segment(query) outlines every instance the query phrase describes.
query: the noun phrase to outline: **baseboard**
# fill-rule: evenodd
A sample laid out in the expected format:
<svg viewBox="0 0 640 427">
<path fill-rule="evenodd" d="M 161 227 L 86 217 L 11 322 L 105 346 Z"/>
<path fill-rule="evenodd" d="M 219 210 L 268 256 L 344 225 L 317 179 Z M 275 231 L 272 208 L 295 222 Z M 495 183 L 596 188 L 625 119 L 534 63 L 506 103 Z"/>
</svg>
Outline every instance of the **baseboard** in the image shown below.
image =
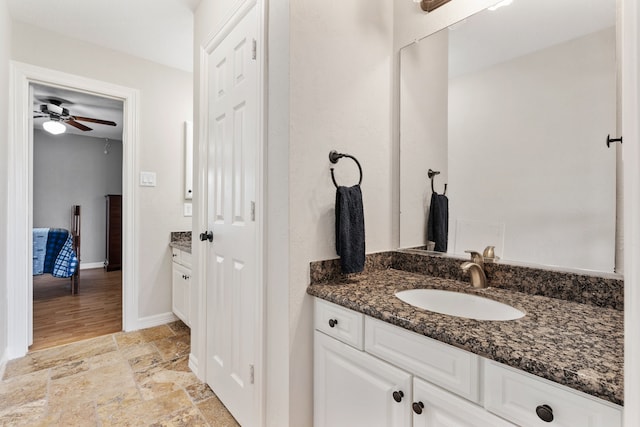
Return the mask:
<svg viewBox="0 0 640 427">
<path fill-rule="evenodd" d="M 178 318 L 171 312 L 167 312 L 156 315 L 140 318 L 138 319 L 137 324 L 137 329 L 143 329 L 162 325 L 176 321 Z"/>
<path fill-rule="evenodd" d="M 4 374 L 7 362 L 6 351 L 5 351 L 0 358 L 0 379 L 4 377 Z"/>
<path fill-rule="evenodd" d="M 200 375 L 199 376 L 198 363 L 197 357 L 193 354 L 195 353 L 190 353 L 189 356 L 189 360 L 188 365 L 191 370 L 198 378 L 202 379 Z"/>
<path fill-rule="evenodd" d="M 101 262 L 92 262 L 90 263 L 80 262 L 80 270 L 91 269 L 99 268 L 103 268 L 104 267 L 104 263 L 103 261 Z"/>
</svg>

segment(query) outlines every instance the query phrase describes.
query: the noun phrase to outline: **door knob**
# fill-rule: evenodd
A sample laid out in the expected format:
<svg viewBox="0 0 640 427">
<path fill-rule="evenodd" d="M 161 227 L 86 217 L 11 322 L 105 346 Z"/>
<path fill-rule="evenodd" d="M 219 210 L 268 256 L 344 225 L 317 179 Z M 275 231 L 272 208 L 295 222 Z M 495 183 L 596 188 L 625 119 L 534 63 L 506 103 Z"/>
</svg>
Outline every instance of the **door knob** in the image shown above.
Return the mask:
<svg viewBox="0 0 640 427">
<path fill-rule="evenodd" d="M 214 241 L 213 240 L 213 232 L 211 231 L 206 231 L 202 233 L 201 232 L 199 237 L 201 241 L 203 241 L 207 240 L 210 242 Z"/>
</svg>

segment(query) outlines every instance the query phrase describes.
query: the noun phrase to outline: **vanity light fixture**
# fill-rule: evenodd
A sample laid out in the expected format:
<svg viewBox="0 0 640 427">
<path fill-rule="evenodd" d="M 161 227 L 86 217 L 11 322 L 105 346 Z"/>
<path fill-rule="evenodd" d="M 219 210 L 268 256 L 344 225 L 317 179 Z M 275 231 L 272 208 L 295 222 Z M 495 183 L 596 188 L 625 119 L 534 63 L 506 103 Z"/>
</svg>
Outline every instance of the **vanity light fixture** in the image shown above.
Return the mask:
<svg viewBox="0 0 640 427">
<path fill-rule="evenodd" d="M 105 138 L 105 144 L 104 149 L 103 151 L 105 155 L 108 155 L 111 147 L 111 143 L 108 138 Z"/>
<path fill-rule="evenodd" d="M 56 135 L 63 133 L 67 130 L 66 129 L 65 125 L 58 121 L 50 120 L 43 123 L 43 125 L 44 130 L 45 130 L 51 134 Z"/>
<path fill-rule="evenodd" d="M 502 7 L 512 4 L 513 0 L 503 0 L 488 8 L 489 11 L 494 11 Z"/>
<path fill-rule="evenodd" d="M 416 3 L 420 3 L 420 6 L 422 10 L 426 12 L 430 12 L 443 5 L 449 2 L 451 0 L 413 0 L 415 4 Z"/>
</svg>

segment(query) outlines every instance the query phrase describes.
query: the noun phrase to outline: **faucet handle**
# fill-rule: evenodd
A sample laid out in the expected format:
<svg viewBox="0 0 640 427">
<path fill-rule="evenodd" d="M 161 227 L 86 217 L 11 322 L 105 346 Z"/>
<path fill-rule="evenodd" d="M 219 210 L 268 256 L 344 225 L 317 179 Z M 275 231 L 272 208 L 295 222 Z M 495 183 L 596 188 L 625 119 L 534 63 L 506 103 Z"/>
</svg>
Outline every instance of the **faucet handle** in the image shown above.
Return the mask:
<svg viewBox="0 0 640 427">
<path fill-rule="evenodd" d="M 484 266 L 484 260 L 483 255 L 476 251 L 472 250 L 466 250 L 465 253 L 469 253 L 471 256 L 471 261 L 482 266 Z"/>
<path fill-rule="evenodd" d="M 495 255 L 495 247 L 493 246 L 488 246 L 484 249 L 483 256 L 486 262 L 490 262 L 497 261 L 501 258 Z"/>
</svg>

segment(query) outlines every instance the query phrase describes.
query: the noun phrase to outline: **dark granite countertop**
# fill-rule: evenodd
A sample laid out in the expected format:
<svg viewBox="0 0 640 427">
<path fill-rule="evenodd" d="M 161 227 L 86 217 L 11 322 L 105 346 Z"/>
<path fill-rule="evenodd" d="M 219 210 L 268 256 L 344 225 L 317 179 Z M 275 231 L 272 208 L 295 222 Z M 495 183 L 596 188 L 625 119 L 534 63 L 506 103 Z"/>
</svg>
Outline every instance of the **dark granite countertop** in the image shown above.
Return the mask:
<svg viewBox="0 0 640 427">
<path fill-rule="evenodd" d="M 191 232 L 171 232 L 171 234 L 169 246 L 180 250 L 185 252 L 192 253 L 191 246 L 192 239 L 191 236 Z"/>
<path fill-rule="evenodd" d="M 192 252 L 191 247 L 191 242 L 170 242 L 170 247 L 178 249 L 182 251 L 190 253 Z"/>
<path fill-rule="evenodd" d="M 570 301 L 497 288 L 475 289 L 465 282 L 392 269 L 372 269 L 364 273 L 332 278 L 328 282 L 311 284 L 307 290 L 309 294 L 471 352 L 617 404 L 623 404 L 623 311 Z M 420 309 L 403 302 L 394 296 L 395 292 L 414 288 L 435 288 L 481 295 L 513 306 L 527 313 L 523 318 L 509 321 L 481 321 L 440 314 Z"/>
</svg>

